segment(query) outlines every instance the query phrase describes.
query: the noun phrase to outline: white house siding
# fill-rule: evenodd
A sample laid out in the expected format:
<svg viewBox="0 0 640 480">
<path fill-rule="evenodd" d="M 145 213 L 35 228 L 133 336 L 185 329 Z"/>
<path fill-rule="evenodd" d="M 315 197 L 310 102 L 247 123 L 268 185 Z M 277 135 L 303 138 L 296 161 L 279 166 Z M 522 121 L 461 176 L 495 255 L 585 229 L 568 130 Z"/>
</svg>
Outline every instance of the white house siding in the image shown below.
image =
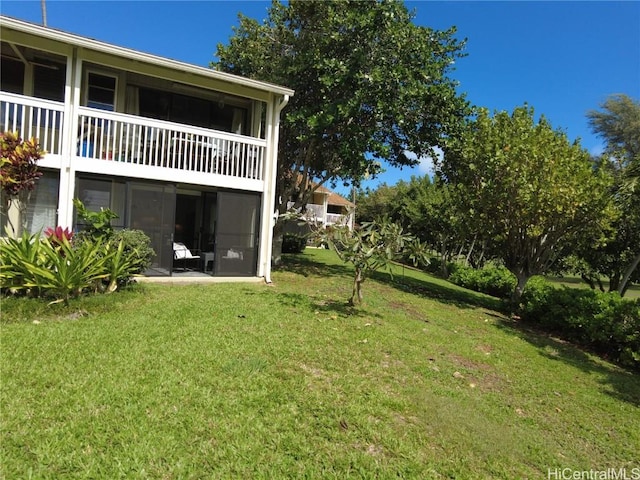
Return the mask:
<svg viewBox="0 0 640 480">
<path fill-rule="evenodd" d="M 19 130 L 24 137 L 37 136 L 48 153 L 39 165 L 49 171 L 48 178 L 58 173 L 58 200 L 57 225 L 74 227 L 73 199 L 77 194 L 77 179 L 85 176 L 172 185 L 177 189 L 188 189 L 192 192 L 227 192 L 258 194 L 260 198 L 258 221 L 256 275 L 268 278 L 270 271 L 279 117 L 293 91 L 286 88 L 235 76 L 119 47 L 6 17 L 0 17 L 3 57 L 16 58 L 24 64 L 24 89 L 20 92 L 0 91 L 0 130 Z M 136 106 L 135 91 L 139 88 L 165 92 L 174 102 L 193 100 L 213 122 L 215 110 L 221 115 L 226 112 L 228 131 L 198 125 L 140 116 Z M 63 101 L 54 101 L 36 97 L 36 81 L 43 69 L 35 63 L 46 63 L 48 58 L 62 63 L 65 73 Z M 107 86 L 92 83 L 97 106 L 103 107 L 100 96 L 109 96 L 113 86 L 112 112 L 87 106 L 91 101 L 87 83 L 89 72 L 93 81 L 114 78 Z M 266 121 L 260 122 L 264 110 Z"/>
</svg>

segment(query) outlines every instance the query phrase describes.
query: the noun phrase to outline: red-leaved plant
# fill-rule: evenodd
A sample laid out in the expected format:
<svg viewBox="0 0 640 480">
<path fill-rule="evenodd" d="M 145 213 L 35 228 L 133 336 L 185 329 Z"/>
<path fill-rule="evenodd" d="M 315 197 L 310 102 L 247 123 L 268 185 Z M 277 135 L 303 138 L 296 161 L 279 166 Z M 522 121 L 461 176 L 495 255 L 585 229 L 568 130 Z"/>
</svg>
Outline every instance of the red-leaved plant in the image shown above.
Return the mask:
<svg viewBox="0 0 640 480">
<path fill-rule="evenodd" d="M 44 232 L 48 240 L 55 246 L 60 246 L 64 243 L 68 243 L 72 240 L 74 233 L 67 228 L 63 228 L 60 226 L 54 228 L 48 227 Z"/>
</svg>

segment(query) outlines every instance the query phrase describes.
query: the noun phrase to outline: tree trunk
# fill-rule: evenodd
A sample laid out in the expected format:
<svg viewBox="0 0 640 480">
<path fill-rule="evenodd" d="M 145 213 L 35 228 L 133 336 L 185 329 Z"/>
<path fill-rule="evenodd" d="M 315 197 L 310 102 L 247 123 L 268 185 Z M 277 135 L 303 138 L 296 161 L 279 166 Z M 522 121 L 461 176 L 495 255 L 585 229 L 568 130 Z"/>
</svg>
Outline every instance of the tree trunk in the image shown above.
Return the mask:
<svg viewBox="0 0 640 480">
<path fill-rule="evenodd" d="M 584 274 L 582 274 L 581 277 L 584 282 L 593 290 L 596 288 L 594 280 L 590 277 Z"/>
<path fill-rule="evenodd" d="M 605 289 L 600 278 L 598 277 L 594 277 L 596 278 L 586 275 L 588 274 L 582 274 L 581 277 L 584 282 L 594 291 L 597 287 L 601 292 L 605 292 Z M 596 281 L 598 285 L 596 286 Z"/>
<path fill-rule="evenodd" d="M 640 263 L 640 254 L 638 254 L 631 263 L 625 272 L 618 288 L 618 292 L 623 297 L 627 290 L 629 285 L 631 276 Z"/>
<path fill-rule="evenodd" d="M 282 250 L 284 230 L 284 222 L 278 220 L 275 224 L 273 231 L 272 254 L 271 253 L 272 266 L 276 266 L 280 265 L 281 261 Z"/>
<path fill-rule="evenodd" d="M 615 273 L 610 275 L 609 280 L 609 292 L 611 292 L 618 291 L 620 284 L 621 276 L 619 272 L 615 272 Z"/>
<path fill-rule="evenodd" d="M 474 237 L 465 260 L 465 266 L 468 266 L 470 261 L 471 256 L 473 252 L 477 236 L 478 235 L 474 235 Z"/>
<path fill-rule="evenodd" d="M 26 205 L 25 196 L 21 194 L 17 196 L 11 197 L 3 194 L 2 204 L 2 215 L 5 216 L 6 223 L 5 225 L 6 231 L 0 232 L 0 236 L 4 236 L 6 234 L 11 238 L 19 238 L 26 229 Z"/>
<path fill-rule="evenodd" d="M 364 280 L 361 269 L 356 267 L 353 286 L 352 296 L 348 304 L 353 305 L 361 305 L 363 300 L 362 289 L 361 285 Z"/>
<path fill-rule="evenodd" d="M 441 243 L 441 274 L 444 279 L 446 279 L 449 277 L 448 266 L 447 267 L 448 260 L 448 256 L 447 251 L 444 240 L 442 240 Z"/>
<path fill-rule="evenodd" d="M 514 306 L 517 306 L 521 298 L 525 288 L 526 284 L 531 276 L 523 272 L 513 272 L 517 279 L 517 284 L 513 292 L 511 297 L 511 301 Z"/>
</svg>

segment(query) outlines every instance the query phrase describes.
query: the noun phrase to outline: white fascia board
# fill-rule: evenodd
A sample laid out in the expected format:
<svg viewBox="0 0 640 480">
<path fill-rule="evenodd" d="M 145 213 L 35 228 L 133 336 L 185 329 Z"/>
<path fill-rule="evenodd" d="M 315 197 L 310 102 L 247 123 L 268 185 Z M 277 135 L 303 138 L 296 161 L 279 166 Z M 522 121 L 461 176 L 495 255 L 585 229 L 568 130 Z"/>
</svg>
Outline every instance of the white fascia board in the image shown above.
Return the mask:
<svg viewBox="0 0 640 480">
<path fill-rule="evenodd" d="M 279 95 L 294 96 L 294 91 L 286 87 L 247 78 L 158 56 L 106 43 L 48 27 L 44 27 L 20 20 L 0 15 L 0 25 L 2 29 L 8 28 L 51 40 L 64 43 L 82 48 L 98 51 L 144 63 L 148 63 L 197 75 L 237 84 L 250 88 Z"/>
<path fill-rule="evenodd" d="M 74 171 L 78 172 L 98 174 L 112 177 L 114 176 L 138 179 L 162 181 L 172 183 L 188 184 L 223 188 L 246 191 L 260 192 L 264 190 L 265 182 L 261 180 L 249 179 L 213 174 L 208 174 L 144 165 L 140 165 L 97 159 L 74 157 L 72 165 Z"/>
</svg>

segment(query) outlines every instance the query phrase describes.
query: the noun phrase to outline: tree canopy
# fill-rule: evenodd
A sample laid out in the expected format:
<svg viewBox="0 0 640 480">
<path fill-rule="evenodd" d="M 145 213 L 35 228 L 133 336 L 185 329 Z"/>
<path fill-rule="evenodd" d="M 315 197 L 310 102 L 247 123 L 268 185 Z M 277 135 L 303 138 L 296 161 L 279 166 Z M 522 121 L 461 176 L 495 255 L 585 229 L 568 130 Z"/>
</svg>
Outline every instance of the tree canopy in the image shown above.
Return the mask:
<svg viewBox="0 0 640 480">
<path fill-rule="evenodd" d="M 442 172 L 447 180 L 462 188 L 466 195 L 460 196 L 460 213 L 486 238 L 494 253 L 519 280 L 513 298 L 518 300 L 528 279 L 534 275 L 544 273 L 555 260 L 562 245 L 586 233 L 596 242 L 600 230 L 610 219 L 609 177 L 601 170 L 595 171 L 589 155 L 577 142 L 570 143 L 563 132 L 556 130 L 543 118 L 536 122 L 532 107 L 517 107 L 512 114 L 502 111 L 491 116 L 487 110 L 481 110 L 475 119 L 471 120 L 464 135 L 446 144 Z"/>
<path fill-rule="evenodd" d="M 610 95 L 601 106 L 601 110 L 592 110 L 587 113 L 589 124 L 592 130 L 606 142 L 605 153 L 621 160 L 623 166 L 629 166 L 633 163 L 640 162 L 640 103 L 623 94 Z"/>
<path fill-rule="evenodd" d="M 280 136 L 278 194 L 283 199 L 293 198 L 299 206 L 305 204 L 312 192 L 296 187 L 313 178 L 315 188 L 327 182 L 334 183 L 340 180 L 357 185 L 363 176 L 377 174 L 382 160 L 396 166 L 408 166 L 417 163 L 416 157 L 432 153 L 432 148 L 457 130 L 469 107 L 465 99 L 456 93 L 456 82 L 448 76 L 455 62 L 462 54 L 464 43 L 454 37 L 455 27 L 442 32 L 412 23 L 414 15 L 400 2 L 371 0 L 313 1 L 291 0 L 285 4 L 274 1 L 262 23 L 241 14 L 228 45 L 217 45 L 218 62 L 211 65 L 220 70 L 287 86 L 295 90 L 295 95 L 283 113 Z"/>
<path fill-rule="evenodd" d="M 623 94 L 609 96 L 601 106 L 601 110 L 592 110 L 586 114 L 592 130 L 606 142 L 603 155 L 596 160 L 596 165 L 612 174 L 614 182 L 610 193 L 615 206 L 619 213 L 606 243 L 601 245 L 581 244 L 575 253 L 587 264 L 582 278 L 597 280 L 599 275 L 604 275 L 609 278 L 609 289 L 624 295 L 631 281 L 640 280 L 640 204 L 640 103 Z"/>
</svg>

